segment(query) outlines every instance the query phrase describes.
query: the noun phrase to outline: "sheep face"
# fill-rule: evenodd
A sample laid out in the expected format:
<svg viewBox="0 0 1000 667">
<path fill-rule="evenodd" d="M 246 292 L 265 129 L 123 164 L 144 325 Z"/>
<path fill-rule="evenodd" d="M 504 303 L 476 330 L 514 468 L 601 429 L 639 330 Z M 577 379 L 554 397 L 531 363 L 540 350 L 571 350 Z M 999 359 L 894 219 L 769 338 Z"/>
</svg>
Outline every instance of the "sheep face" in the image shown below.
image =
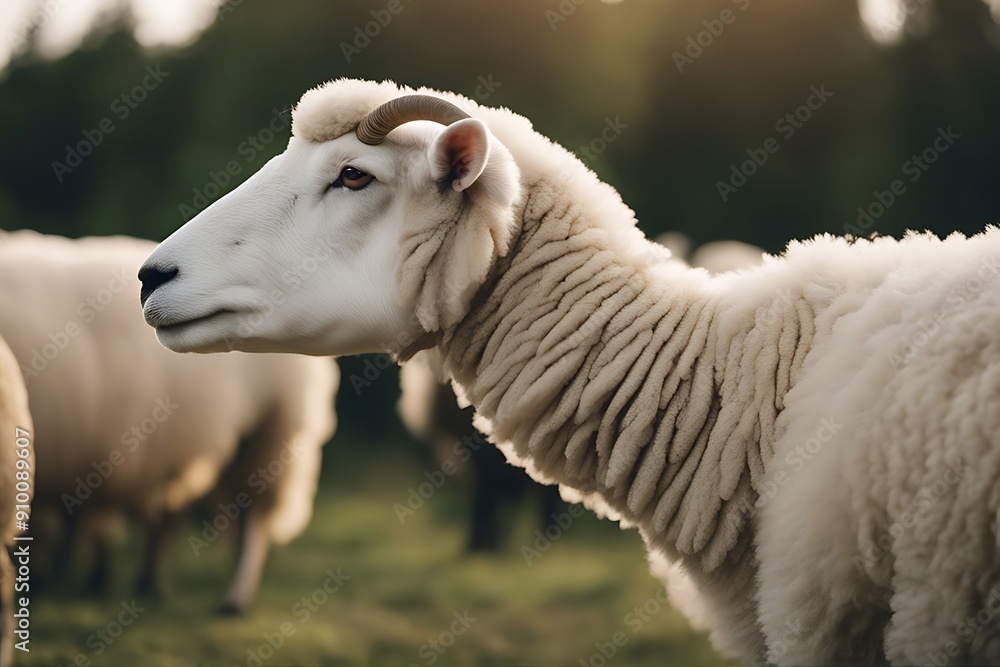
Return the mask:
<svg viewBox="0 0 1000 667">
<path fill-rule="evenodd" d="M 502 245 L 481 213 L 498 197 L 507 208 L 502 221 L 491 220 L 510 232 L 510 207 L 518 194 L 516 167 L 480 120 L 470 119 L 446 127 L 421 120 L 396 128 L 381 145 L 363 145 L 352 132 L 325 142 L 293 136 L 285 152 L 165 240 L 140 269 L 144 315 L 163 345 L 177 352 L 215 352 L 232 350 L 337 355 L 382 351 L 398 352 L 428 332 L 455 322 L 481 283 Z"/>
</svg>

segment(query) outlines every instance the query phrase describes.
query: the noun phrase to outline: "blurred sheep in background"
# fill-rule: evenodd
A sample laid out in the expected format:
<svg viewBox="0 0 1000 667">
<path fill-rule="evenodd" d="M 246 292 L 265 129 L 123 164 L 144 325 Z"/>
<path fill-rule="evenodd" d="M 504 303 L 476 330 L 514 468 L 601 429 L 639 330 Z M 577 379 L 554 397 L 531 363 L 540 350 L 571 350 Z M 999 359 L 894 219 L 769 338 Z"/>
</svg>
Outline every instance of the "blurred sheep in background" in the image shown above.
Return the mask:
<svg viewBox="0 0 1000 667">
<path fill-rule="evenodd" d="M 723 240 L 704 243 L 691 253 L 691 241 L 684 233 L 673 231 L 656 236 L 655 241 L 669 249 L 674 260 L 689 264 L 690 266 L 703 268 L 713 274 L 753 267 L 762 263 L 765 252 L 757 246 L 736 240 Z"/>
<path fill-rule="evenodd" d="M 287 542 L 303 530 L 310 518 L 320 470 L 321 449 L 335 430 L 334 400 L 339 375 L 333 360 L 285 355 L 178 355 L 163 349 L 146 326 L 139 311 L 137 269 L 156 243 L 125 237 L 96 237 L 74 240 L 24 231 L 8 234 L 0 248 L 0 329 L 21 365 L 37 430 L 36 505 L 61 514 L 69 526 L 64 542 L 71 542 L 85 522 L 96 547 L 90 586 L 98 590 L 108 582 L 109 541 L 122 514 L 138 517 L 149 533 L 136 591 L 148 594 L 160 593 L 162 562 L 186 511 L 200 499 L 210 499 L 209 517 L 185 540 L 197 555 L 231 526 L 238 527 L 241 539 L 236 572 L 222 602 L 222 611 L 241 612 L 254 600 L 270 544 Z M 65 545 L 56 549 L 55 559 L 68 559 L 70 551 Z"/>
</svg>

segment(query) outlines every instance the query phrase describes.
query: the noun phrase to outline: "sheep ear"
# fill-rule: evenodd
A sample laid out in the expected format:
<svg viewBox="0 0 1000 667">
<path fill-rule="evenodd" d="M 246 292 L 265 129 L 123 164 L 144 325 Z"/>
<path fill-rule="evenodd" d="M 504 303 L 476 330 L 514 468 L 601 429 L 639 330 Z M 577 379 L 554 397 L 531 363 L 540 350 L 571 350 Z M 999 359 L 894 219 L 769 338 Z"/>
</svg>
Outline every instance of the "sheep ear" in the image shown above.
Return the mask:
<svg viewBox="0 0 1000 667">
<path fill-rule="evenodd" d="M 461 192 L 469 187 L 478 179 L 485 169 L 490 150 L 489 132 L 484 123 L 478 119 L 468 118 L 454 123 L 445 128 L 429 148 L 429 158 L 435 180 L 442 182 L 450 182 L 455 191 Z"/>
<path fill-rule="evenodd" d="M 397 283 L 402 302 L 411 305 L 425 331 L 435 332 L 454 325 L 467 314 L 471 302 L 497 258 L 507 254 L 517 223 L 514 209 L 521 196 L 520 172 L 512 156 L 502 142 L 494 138 L 482 122 L 473 118 L 455 122 L 443 130 L 428 150 L 434 177 L 444 186 L 450 183 L 455 190 L 463 192 L 464 201 L 460 203 L 453 197 L 434 198 L 443 209 L 434 213 L 427 211 L 410 216 L 404 224 L 400 244 L 400 260 L 397 266 Z"/>
</svg>

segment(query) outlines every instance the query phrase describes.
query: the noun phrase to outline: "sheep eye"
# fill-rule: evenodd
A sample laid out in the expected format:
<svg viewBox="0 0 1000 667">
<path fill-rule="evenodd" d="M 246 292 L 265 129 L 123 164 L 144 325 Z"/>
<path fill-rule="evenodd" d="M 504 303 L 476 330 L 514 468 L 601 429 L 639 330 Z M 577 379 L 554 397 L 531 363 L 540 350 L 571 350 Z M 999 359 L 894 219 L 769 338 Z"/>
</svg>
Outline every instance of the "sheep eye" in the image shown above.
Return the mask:
<svg viewBox="0 0 1000 667">
<path fill-rule="evenodd" d="M 373 176 L 353 167 L 349 166 L 344 168 L 338 178 L 329 186 L 332 188 L 346 187 L 352 190 L 361 190 L 374 180 Z"/>
</svg>

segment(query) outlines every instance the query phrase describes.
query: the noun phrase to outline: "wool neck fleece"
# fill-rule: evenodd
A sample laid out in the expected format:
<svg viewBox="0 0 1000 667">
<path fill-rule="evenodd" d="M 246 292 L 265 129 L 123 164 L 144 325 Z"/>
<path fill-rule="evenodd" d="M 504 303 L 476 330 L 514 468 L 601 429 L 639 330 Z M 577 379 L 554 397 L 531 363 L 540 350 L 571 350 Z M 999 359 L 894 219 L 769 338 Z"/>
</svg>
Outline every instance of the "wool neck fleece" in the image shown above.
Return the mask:
<svg viewBox="0 0 1000 667">
<path fill-rule="evenodd" d="M 534 477 L 573 489 L 594 508 L 641 529 L 645 539 L 668 554 L 700 563 L 702 572 L 711 572 L 730 556 L 745 525 L 774 443 L 776 416 L 807 346 L 801 344 L 810 334 L 812 314 L 795 307 L 801 300 L 764 297 L 752 316 L 734 324 L 725 315 L 729 282 L 671 263 L 633 265 L 615 253 L 614 230 L 594 224 L 553 183 L 539 182 L 528 189 L 518 236 L 509 253 L 500 260 L 462 322 L 444 332 L 440 345 L 447 368 L 476 409 L 480 425 L 512 460 L 527 468 Z"/>
</svg>

